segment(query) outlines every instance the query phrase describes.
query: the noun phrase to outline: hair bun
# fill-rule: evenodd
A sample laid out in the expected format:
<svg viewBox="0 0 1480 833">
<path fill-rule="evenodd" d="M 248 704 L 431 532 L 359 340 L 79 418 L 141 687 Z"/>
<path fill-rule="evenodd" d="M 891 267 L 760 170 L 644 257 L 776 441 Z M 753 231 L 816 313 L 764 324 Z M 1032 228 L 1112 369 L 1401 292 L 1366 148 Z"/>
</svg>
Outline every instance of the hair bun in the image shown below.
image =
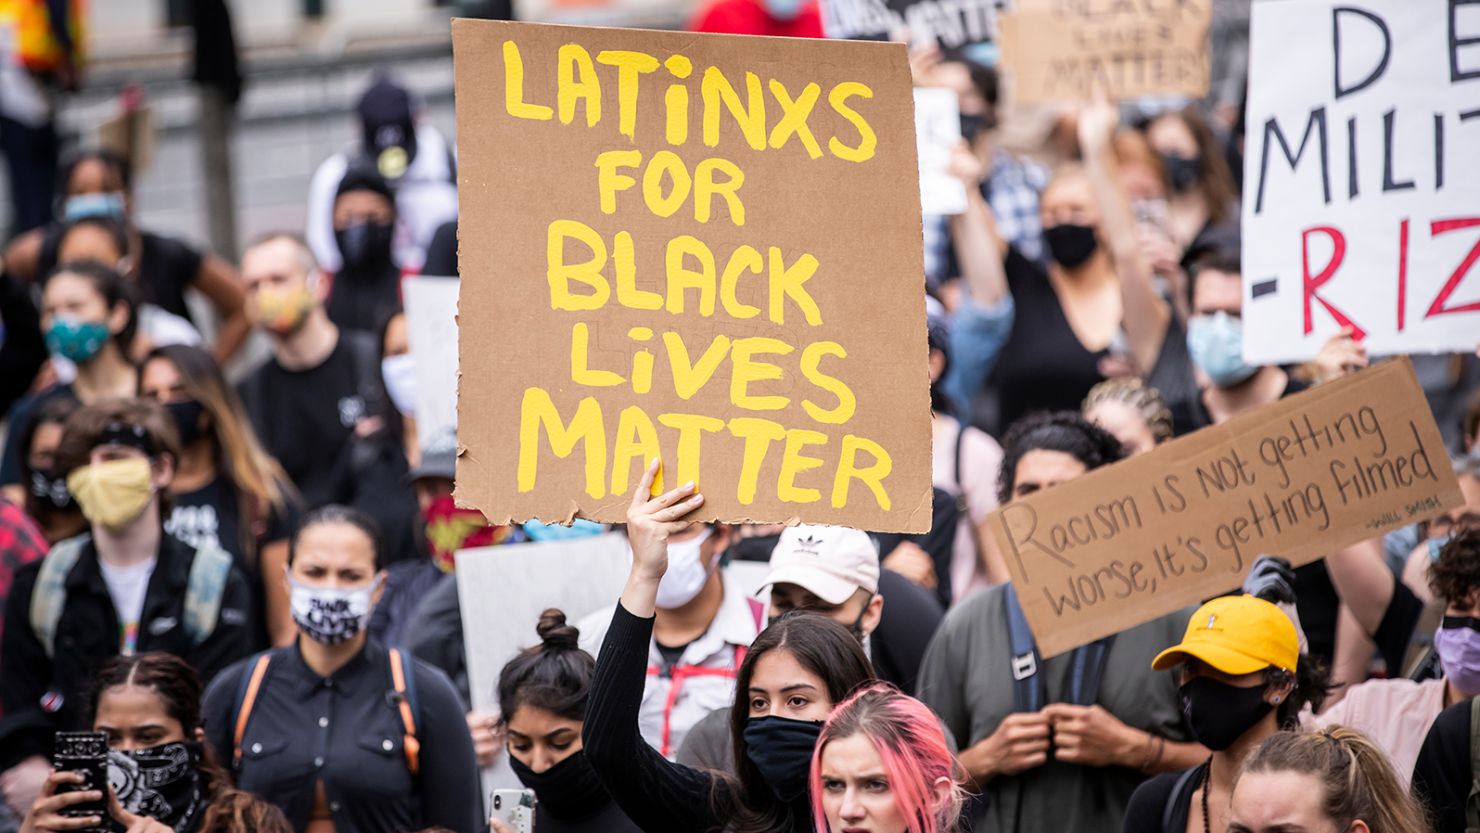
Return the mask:
<svg viewBox="0 0 1480 833">
<path fill-rule="evenodd" d="M 536 627 L 537 633 L 541 639 L 545 650 L 579 650 L 579 629 L 567 623 L 566 615 L 560 609 L 550 608 L 543 612 Z"/>
</svg>

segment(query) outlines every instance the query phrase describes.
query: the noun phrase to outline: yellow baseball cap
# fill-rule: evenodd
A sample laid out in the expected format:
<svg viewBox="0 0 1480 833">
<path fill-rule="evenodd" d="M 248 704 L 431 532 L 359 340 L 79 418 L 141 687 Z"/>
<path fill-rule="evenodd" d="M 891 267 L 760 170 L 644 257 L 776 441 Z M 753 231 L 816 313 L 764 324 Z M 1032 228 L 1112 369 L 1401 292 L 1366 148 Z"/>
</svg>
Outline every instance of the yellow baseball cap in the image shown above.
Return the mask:
<svg viewBox="0 0 1480 833">
<path fill-rule="evenodd" d="M 1237 675 L 1250 674 L 1271 666 L 1290 671 L 1297 669 L 1299 653 L 1298 635 L 1290 618 L 1275 604 L 1249 595 L 1220 597 L 1206 603 L 1193 614 L 1181 643 L 1163 651 L 1153 660 L 1152 669 L 1160 671 L 1196 659 L 1226 674 Z"/>
</svg>

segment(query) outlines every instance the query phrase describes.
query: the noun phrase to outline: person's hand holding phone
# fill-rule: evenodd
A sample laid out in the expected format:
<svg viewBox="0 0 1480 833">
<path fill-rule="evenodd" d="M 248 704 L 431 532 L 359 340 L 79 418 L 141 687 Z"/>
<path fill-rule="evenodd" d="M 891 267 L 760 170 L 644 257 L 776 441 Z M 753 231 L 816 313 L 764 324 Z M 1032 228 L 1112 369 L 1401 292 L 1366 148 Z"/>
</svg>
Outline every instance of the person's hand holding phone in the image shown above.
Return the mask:
<svg viewBox="0 0 1480 833">
<path fill-rule="evenodd" d="M 172 828 L 151 817 L 135 815 L 123 809 L 119 803 L 116 795 L 110 786 L 108 790 L 110 813 L 125 829 L 126 833 L 174 833 Z"/>
<path fill-rule="evenodd" d="M 48 776 L 41 789 L 39 796 L 25 817 L 20 828 L 20 833 L 48 833 L 52 831 L 70 831 L 100 828 L 104 820 L 98 815 L 78 816 L 63 815 L 64 811 L 76 805 L 103 801 L 102 791 L 92 790 L 59 791 L 60 787 L 85 784 L 85 777 L 82 773 L 69 771 L 54 771 Z"/>
</svg>

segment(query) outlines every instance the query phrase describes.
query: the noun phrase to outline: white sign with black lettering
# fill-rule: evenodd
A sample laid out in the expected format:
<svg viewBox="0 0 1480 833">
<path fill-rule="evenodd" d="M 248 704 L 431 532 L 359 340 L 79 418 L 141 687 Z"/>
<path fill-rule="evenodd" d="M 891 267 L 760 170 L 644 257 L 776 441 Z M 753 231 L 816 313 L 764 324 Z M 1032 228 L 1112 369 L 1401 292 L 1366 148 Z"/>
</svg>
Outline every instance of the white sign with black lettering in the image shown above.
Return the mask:
<svg viewBox="0 0 1480 833">
<path fill-rule="evenodd" d="M 1375 355 L 1475 350 L 1480 340 L 1480 169 L 1474 151 L 1480 144 L 1480 2 L 1463 0 L 1259 0 L 1253 10 L 1243 209 L 1244 355 L 1253 364 L 1310 360 L 1328 338 L 1347 326 Z"/>
</svg>

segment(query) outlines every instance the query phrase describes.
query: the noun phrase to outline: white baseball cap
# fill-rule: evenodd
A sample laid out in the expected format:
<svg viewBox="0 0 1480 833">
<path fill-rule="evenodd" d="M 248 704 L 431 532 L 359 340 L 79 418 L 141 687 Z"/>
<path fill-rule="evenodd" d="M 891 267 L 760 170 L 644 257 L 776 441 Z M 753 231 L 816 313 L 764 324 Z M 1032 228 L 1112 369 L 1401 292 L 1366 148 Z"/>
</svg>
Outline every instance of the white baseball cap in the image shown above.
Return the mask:
<svg viewBox="0 0 1480 833">
<path fill-rule="evenodd" d="M 877 592 L 880 569 L 878 549 L 873 540 L 864 532 L 847 527 L 818 525 L 800 525 L 783 531 L 772 553 L 769 573 L 761 586 L 762 590 L 774 584 L 786 583 L 798 585 L 829 604 L 841 604 L 861 588 L 872 594 Z"/>
</svg>

